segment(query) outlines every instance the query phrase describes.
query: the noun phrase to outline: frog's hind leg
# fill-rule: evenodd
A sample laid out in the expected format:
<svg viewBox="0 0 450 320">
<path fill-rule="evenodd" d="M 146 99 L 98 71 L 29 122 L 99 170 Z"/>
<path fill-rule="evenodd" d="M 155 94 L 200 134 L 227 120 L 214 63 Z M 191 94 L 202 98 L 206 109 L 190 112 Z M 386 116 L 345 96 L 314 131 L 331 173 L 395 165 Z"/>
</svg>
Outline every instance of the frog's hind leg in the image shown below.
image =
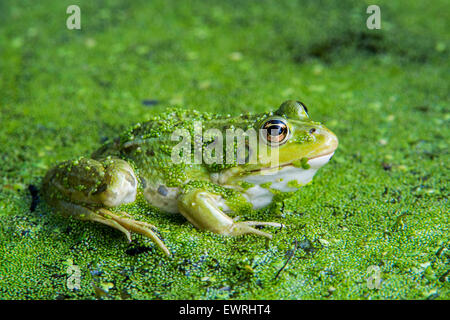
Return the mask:
<svg viewBox="0 0 450 320">
<path fill-rule="evenodd" d="M 144 235 L 154 241 L 157 246 L 169 257 L 170 252 L 161 240 L 153 231 L 156 227 L 148 223 L 135 220 L 128 214 L 123 212 L 114 213 L 106 208 L 135 201 L 137 185 L 137 180 L 131 167 L 126 161 L 118 159 L 109 159 L 103 162 L 85 158 L 81 158 L 75 161 L 70 161 L 59 164 L 46 175 L 43 182 L 43 193 L 48 203 L 60 212 L 82 220 L 94 221 L 114 228 L 124 233 L 130 242 L 132 232 Z"/>
<path fill-rule="evenodd" d="M 238 222 L 225 214 L 221 209 L 217 207 L 214 195 L 206 191 L 200 190 L 193 190 L 183 195 L 182 195 L 178 202 L 179 210 L 193 225 L 199 229 L 206 230 L 219 234 L 231 236 L 238 236 L 248 234 L 252 234 L 272 239 L 272 234 L 254 228 L 254 226 L 265 226 L 282 227 L 283 225 L 279 223 L 271 222 L 246 221 Z"/>
</svg>

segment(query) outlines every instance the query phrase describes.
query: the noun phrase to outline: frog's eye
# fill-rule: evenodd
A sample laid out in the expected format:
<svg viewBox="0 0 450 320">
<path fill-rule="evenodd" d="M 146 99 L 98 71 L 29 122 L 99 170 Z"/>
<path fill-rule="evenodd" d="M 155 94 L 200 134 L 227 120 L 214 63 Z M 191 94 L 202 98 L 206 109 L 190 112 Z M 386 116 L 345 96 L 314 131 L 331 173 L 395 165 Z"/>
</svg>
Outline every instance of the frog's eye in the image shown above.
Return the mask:
<svg viewBox="0 0 450 320">
<path fill-rule="evenodd" d="M 268 144 L 277 146 L 282 144 L 286 142 L 289 137 L 289 128 L 285 121 L 281 119 L 270 119 L 264 123 L 261 129 L 263 129 L 263 133 L 264 137 Z"/>
</svg>

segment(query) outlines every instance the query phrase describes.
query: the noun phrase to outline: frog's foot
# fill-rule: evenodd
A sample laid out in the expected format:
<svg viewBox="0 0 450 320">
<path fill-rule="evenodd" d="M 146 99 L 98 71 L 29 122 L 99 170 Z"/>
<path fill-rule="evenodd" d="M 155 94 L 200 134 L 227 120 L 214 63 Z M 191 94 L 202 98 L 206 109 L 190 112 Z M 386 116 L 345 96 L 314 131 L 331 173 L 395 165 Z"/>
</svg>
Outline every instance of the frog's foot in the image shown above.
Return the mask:
<svg viewBox="0 0 450 320">
<path fill-rule="evenodd" d="M 122 232 L 127 238 L 130 243 L 132 241 L 131 236 L 132 232 L 143 235 L 149 238 L 168 256 L 170 256 L 170 252 L 159 237 L 154 233 L 152 229 L 156 230 L 156 227 L 148 223 L 139 221 L 132 219 L 129 215 L 122 212 L 118 214 L 112 212 L 104 208 L 94 209 L 87 208 L 82 206 L 60 200 L 53 202 L 53 205 L 60 211 L 81 220 L 97 222 L 111 227 Z"/>
<path fill-rule="evenodd" d="M 131 232 L 137 233 L 145 236 L 149 238 L 168 256 L 170 256 L 170 252 L 161 240 L 152 230 L 157 228 L 153 225 L 145 222 L 139 221 L 126 217 L 120 216 L 106 209 L 102 208 L 97 210 L 90 218 L 90 220 L 105 224 L 117 229 L 125 234 L 129 242 L 131 242 Z M 123 215 L 125 213 L 119 212 Z M 127 217 L 131 215 L 126 214 Z"/>
<path fill-rule="evenodd" d="M 238 222 L 229 217 L 221 210 L 217 207 L 215 196 L 207 191 L 199 190 L 193 190 L 181 196 L 178 203 L 179 210 L 186 218 L 190 222 L 199 229 L 206 230 L 219 234 L 231 236 L 238 236 L 248 234 L 252 234 L 272 239 L 272 235 L 268 233 L 255 228 L 252 226 L 267 226 L 282 227 L 283 225 L 279 223 L 269 222 L 248 221 Z"/>
</svg>

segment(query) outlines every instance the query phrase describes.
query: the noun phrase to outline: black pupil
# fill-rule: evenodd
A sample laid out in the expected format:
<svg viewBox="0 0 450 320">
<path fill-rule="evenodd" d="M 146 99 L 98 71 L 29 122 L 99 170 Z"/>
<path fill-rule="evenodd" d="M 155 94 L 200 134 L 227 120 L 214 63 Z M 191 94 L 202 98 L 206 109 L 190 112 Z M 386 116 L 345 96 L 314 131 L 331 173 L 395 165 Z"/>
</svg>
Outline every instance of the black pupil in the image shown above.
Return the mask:
<svg viewBox="0 0 450 320">
<path fill-rule="evenodd" d="M 280 120 L 271 120 L 267 122 L 265 127 L 268 131 L 268 133 L 272 136 L 278 136 L 286 133 L 286 127 L 285 123 Z"/>
<path fill-rule="evenodd" d="M 275 135 L 277 136 L 281 134 L 282 134 L 283 130 L 283 128 L 281 126 L 277 125 L 276 126 L 272 126 L 270 129 L 270 133 L 271 135 Z"/>
</svg>

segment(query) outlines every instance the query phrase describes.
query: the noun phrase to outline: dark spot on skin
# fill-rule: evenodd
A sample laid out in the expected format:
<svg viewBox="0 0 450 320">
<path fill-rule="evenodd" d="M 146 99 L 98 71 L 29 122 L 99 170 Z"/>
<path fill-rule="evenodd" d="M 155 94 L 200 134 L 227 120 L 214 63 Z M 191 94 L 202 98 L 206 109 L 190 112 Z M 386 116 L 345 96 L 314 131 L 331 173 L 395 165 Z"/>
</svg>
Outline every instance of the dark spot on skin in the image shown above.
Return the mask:
<svg viewBox="0 0 450 320">
<path fill-rule="evenodd" d="M 157 190 L 159 194 L 161 194 L 163 196 L 167 196 L 168 192 L 168 190 L 164 185 L 160 185 L 158 188 L 158 190 Z"/>
<path fill-rule="evenodd" d="M 30 211 L 33 212 L 34 212 L 40 200 L 39 195 L 39 191 L 37 187 L 33 185 L 29 185 L 28 188 L 29 191 L 31 195 L 32 199 L 30 207 Z"/>
<path fill-rule="evenodd" d="M 154 99 L 145 99 L 144 101 L 143 99 L 141 103 L 145 106 L 151 106 L 156 105 L 160 102 L 158 100 Z"/>
<path fill-rule="evenodd" d="M 140 180 L 141 184 L 144 189 L 148 186 L 147 185 L 145 178 L 142 178 L 141 176 Z"/>
<path fill-rule="evenodd" d="M 131 143 L 124 145 L 124 147 L 123 148 L 125 152 L 130 153 L 137 149 L 139 147 L 139 143 Z"/>
<path fill-rule="evenodd" d="M 93 194 L 93 195 L 98 194 L 105 191 L 107 189 L 107 185 L 105 184 L 101 184 Z"/>
</svg>

